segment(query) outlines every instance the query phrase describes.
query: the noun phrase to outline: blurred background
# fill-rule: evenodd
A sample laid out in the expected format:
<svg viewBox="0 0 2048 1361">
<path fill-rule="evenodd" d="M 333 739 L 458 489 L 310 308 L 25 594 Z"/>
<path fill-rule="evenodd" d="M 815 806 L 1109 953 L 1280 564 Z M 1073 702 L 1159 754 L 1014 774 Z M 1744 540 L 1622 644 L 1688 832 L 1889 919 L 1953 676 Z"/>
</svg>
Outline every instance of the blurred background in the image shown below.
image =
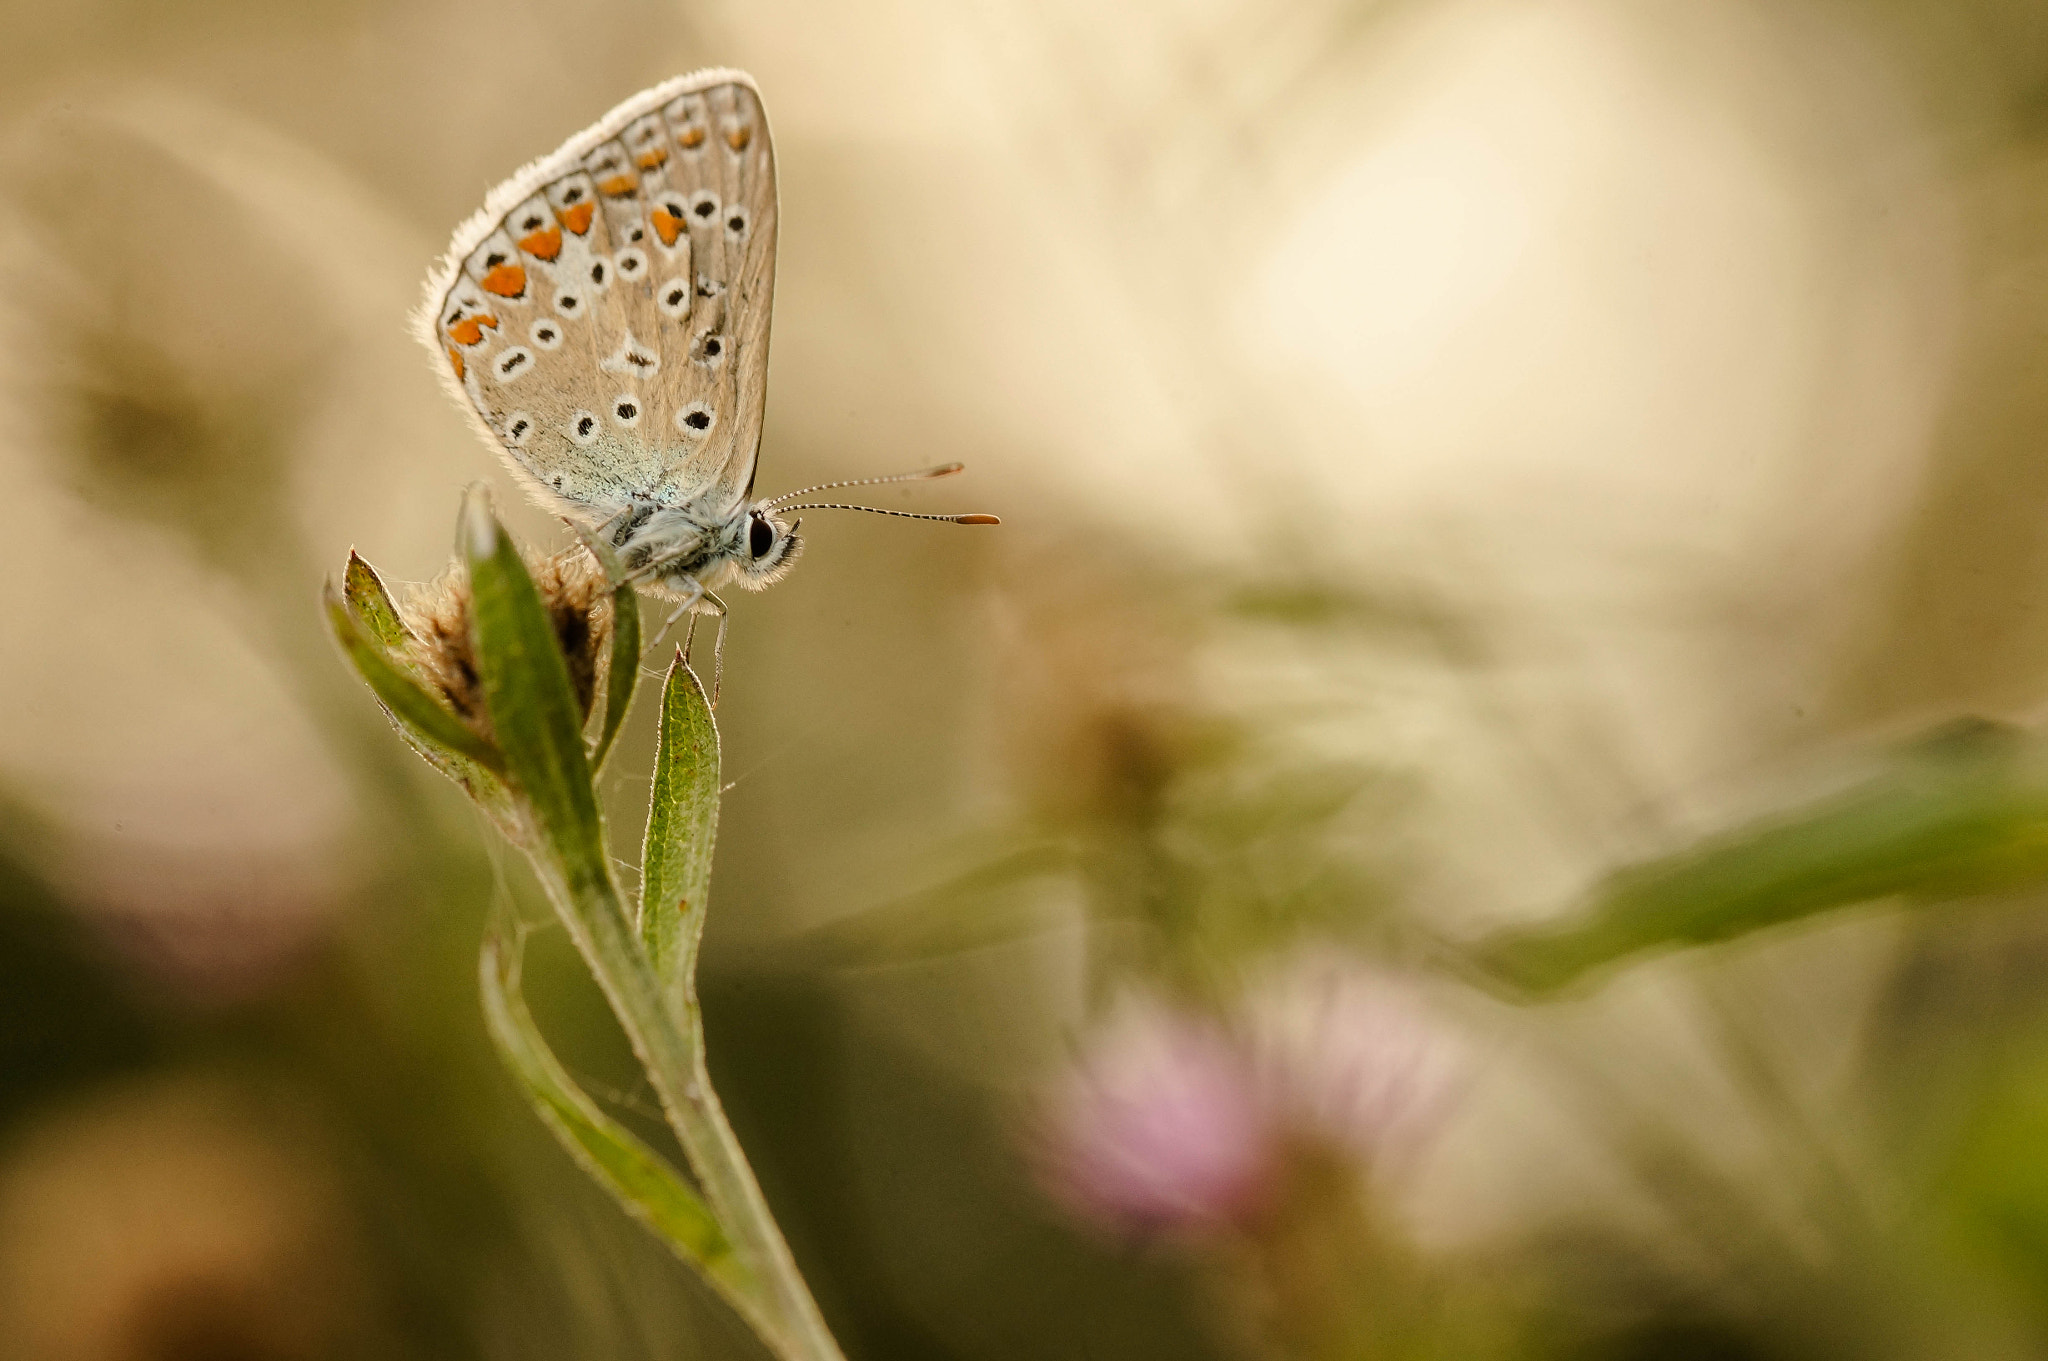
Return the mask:
<svg viewBox="0 0 2048 1361">
<path fill-rule="evenodd" d="M 709 63 L 753 71 L 774 121 L 784 208 L 763 490 L 963 459 L 970 475 L 884 504 L 1002 513 L 1000 531 L 813 516 L 802 569 L 734 610 L 722 709 L 727 793 L 702 984 L 720 1087 L 826 1313 L 854 1358 L 1366 1356 L 1248 1336 L 1236 1248 L 1092 1223 L 1033 1152 L 1036 1103 L 1134 987 L 1210 1005 L 1310 948 L 1404 974 L 1463 1056 L 1456 1093 L 1374 1184 L 1379 1282 L 1422 1275 L 1438 1308 L 1400 1355 L 1711 1359 L 2048 1356 L 2048 920 L 2023 896 L 1935 918 L 1875 910 L 1635 969 L 1585 998 L 1515 1008 L 1430 974 L 1423 944 L 1555 913 L 1604 870 L 1827 783 L 1881 744 L 1960 713 L 2025 719 L 2047 693 L 2048 11 L 2023 0 L 1268 0 L 495 4 L 74 1 L 10 6 L 0 58 L 0 581 L 0 1352 L 29 1359 L 760 1357 L 757 1344 L 560 1153 L 497 1067 L 477 1016 L 475 942 L 495 894 L 535 895 L 461 796 L 402 747 L 323 635 L 316 590 L 354 546 L 396 581 L 442 569 L 461 488 L 487 477 L 522 535 L 560 545 L 443 395 L 405 323 L 426 267 L 488 187 L 646 84 Z M 652 1100 L 559 931 L 540 931 L 530 972 L 536 1007 L 572 1069 L 622 1117 L 656 1131 Z M 636 845 L 654 736 L 645 699 L 607 776 L 622 857 Z"/>
</svg>

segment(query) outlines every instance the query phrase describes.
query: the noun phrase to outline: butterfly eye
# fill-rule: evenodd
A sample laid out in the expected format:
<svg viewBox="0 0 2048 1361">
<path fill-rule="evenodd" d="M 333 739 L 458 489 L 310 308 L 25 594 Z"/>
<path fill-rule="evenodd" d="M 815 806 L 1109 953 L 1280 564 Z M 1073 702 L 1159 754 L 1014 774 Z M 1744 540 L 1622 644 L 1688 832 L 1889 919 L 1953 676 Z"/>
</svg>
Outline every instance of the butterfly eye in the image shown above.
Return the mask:
<svg viewBox="0 0 2048 1361">
<path fill-rule="evenodd" d="M 580 314 L 582 307 L 582 300 L 579 294 L 569 290 L 561 290 L 556 296 L 554 304 L 556 311 L 565 318 L 572 318 Z"/>
<path fill-rule="evenodd" d="M 720 203 L 717 195 L 708 191 L 699 191 L 690 201 L 690 211 L 698 218 L 708 221 L 716 216 L 719 211 Z"/>
<path fill-rule="evenodd" d="M 676 421 L 678 429 L 689 435 L 699 435 L 709 430 L 714 423 L 715 415 L 709 406 L 700 401 L 691 403 L 677 414 Z"/>
<path fill-rule="evenodd" d="M 742 211 L 736 209 L 730 213 L 726 221 L 727 233 L 735 239 L 744 236 L 748 225 L 747 215 Z"/>
<path fill-rule="evenodd" d="M 759 560 L 768 554 L 775 542 L 774 530 L 766 519 L 756 515 L 752 521 L 749 532 L 749 550 L 753 559 Z"/>
<path fill-rule="evenodd" d="M 529 336 L 535 347 L 544 351 L 552 351 L 560 346 L 562 339 L 562 330 L 560 324 L 550 319 L 544 318 L 535 322 L 530 329 Z"/>
<path fill-rule="evenodd" d="M 692 290 L 689 283 L 680 279 L 671 279 L 661 287 L 657 295 L 659 308 L 666 315 L 675 319 L 686 318 L 692 304 Z"/>
<path fill-rule="evenodd" d="M 620 252 L 616 258 L 615 267 L 621 276 L 630 279 L 637 277 L 646 267 L 646 258 L 643 252 L 635 248 Z"/>
<path fill-rule="evenodd" d="M 575 411 L 571 416 L 566 427 L 566 431 L 573 442 L 579 447 L 586 447 L 595 441 L 601 433 L 600 422 L 596 415 L 587 411 Z"/>
</svg>

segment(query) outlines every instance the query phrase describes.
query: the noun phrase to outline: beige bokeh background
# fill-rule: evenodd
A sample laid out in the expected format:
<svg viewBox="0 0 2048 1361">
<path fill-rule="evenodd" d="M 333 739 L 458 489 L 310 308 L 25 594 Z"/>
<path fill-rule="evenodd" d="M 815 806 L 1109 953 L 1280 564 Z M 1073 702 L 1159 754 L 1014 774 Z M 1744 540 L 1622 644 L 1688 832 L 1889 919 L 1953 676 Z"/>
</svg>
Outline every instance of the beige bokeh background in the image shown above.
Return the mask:
<svg viewBox="0 0 2048 1361">
<path fill-rule="evenodd" d="M 150 1004 L 180 1018 L 293 1006 L 336 950 L 365 976 L 406 966 L 426 903 L 401 898 L 408 839 L 483 844 L 453 795 L 401 760 L 320 636 L 314 593 L 352 545 L 400 580 L 439 570 L 460 489 L 486 477 L 522 533 L 557 540 L 448 405 L 404 323 L 426 263 L 491 184 L 644 84 L 705 63 L 752 70 L 775 125 L 784 210 L 763 488 L 963 458 L 970 476 L 889 504 L 1000 511 L 999 532 L 817 516 L 791 581 L 736 608 L 723 720 L 729 778 L 710 962 L 753 1007 L 822 933 L 945 881 L 1090 774 L 1101 712 L 1195 711 L 1258 726 L 1273 750 L 1384 768 L 1407 792 L 1347 823 L 1348 845 L 1399 859 L 1401 912 L 1452 934 L 1553 909 L 1602 867 L 1749 808 L 1859 743 L 1965 710 L 2025 717 L 2040 698 L 2042 272 L 2038 22 L 2023 5 L 1449 0 L 971 4 L 129 4 L 15 6 L 0 64 L 0 468 L 10 513 L 0 544 L 0 785 L 14 849 Z M 1674 1092 L 1732 1169 L 1770 1164 L 1735 1095 L 1720 1098 L 1692 979 L 1656 972 L 1581 1012 L 1513 1034 L 1419 1192 L 1417 1214 L 1442 1241 L 1485 1241 L 1558 1204 L 1629 1194 L 1533 1054 L 1640 1059 L 1642 1105 Z M 1055 887 L 1025 904 L 1031 928 L 961 950 L 829 964 L 804 1005 L 986 1100 L 1003 1101 L 1061 1056 L 1090 999 L 1082 908 Z M 1025 1291 L 1003 1311 L 946 1275 L 944 1193 L 890 1211 L 904 1168 L 854 1139 L 820 1244 L 857 1222 L 880 1265 L 845 1291 L 890 1289 L 950 1355 L 1046 1354 Z M 1713 984 L 1784 1024 L 1786 1071 L 1830 1091 L 1902 946 L 1882 921 L 1749 960 Z M 1223 608 L 1247 585 L 1333 583 L 1418 624 L 1307 636 Z M 612 777 L 624 827 L 651 756 L 643 721 Z M 843 1130 L 881 1099 L 853 1080 L 829 1098 Z M 433 987 L 449 1016 L 466 1006 L 460 972 Z M 471 916 L 491 889 L 481 876 L 451 890 Z M 311 1173 L 288 1204 L 332 1199 Z"/>
</svg>

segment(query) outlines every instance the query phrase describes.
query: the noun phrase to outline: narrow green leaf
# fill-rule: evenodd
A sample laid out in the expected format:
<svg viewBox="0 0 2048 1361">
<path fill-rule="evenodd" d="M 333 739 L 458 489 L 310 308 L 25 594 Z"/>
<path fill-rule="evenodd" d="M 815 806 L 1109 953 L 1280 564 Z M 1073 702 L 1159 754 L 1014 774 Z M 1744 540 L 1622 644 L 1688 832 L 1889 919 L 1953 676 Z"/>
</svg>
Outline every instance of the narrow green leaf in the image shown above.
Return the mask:
<svg viewBox="0 0 2048 1361">
<path fill-rule="evenodd" d="M 523 794 L 572 897 L 581 903 L 615 898 L 600 812 L 581 730 L 582 721 L 569 674 L 543 602 L 513 541 L 498 525 L 480 494 L 472 494 L 466 503 L 459 540 L 470 578 L 477 659 L 485 700 L 507 772 Z"/>
<path fill-rule="evenodd" d="M 373 639 L 388 650 L 400 650 L 413 639 L 375 569 L 351 548 L 343 584 L 343 595 L 358 620 Z"/>
<path fill-rule="evenodd" d="M 608 583 L 622 588 L 627 582 L 628 572 L 613 546 L 604 535 L 571 520 L 570 527 L 583 545 L 597 563 Z"/>
<path fill-rule="evenodd" d="M 700 1196 L 668 1162 L 599 1108 L 560 1065 L 531 1017 L 521 994 L 521 946 L 494 922 L 486 931 L 481 950 L 480 979 L 485 1020 L 502 1060 L 522 1085 L 540 1116 L 570 1153 L 631 1212 L 730 1297 L 748 1301 L 753 1288 L 726 1235 Z"/>
<path fill-rule="evenodd" d="M 642 624 L 638 594 L 631 586 L 621 586 L 613 593 L 613 629 L 602 727 L 590 754 L 593 769 L 601 769 L 621 729 L 639 680 L 639 665 L 642 646 Z"/>
<path fill-rule="evenodd" d="M 613 595 L 613 642 L 609 662 L 606 701 L 602 728 L 590 751 L 593 768 L 601 769 L 624 720 L 639 678 L 638 670 L 643 634 L 637 593 L 628 582 L 628 573 L 610 542 L 603 535 L 571 521 L 571 527 L 610 583 L 616 583 Z"/>
<path fill-rule="evenodd" d="M 1594 970 L 1647 950 L 1718 942 L 1836 908 L 1896 896 L 1923 903 L 2020 888 L 2048 879 L 2048 753 L 2038 740 L 1983 723 L 1952 729 L 1918 746 L 1892 769 L 1836 796 L 1705 841 L 1690 850 L 1618 871 L 1596 888 L 1582 913 L 1558 926 L 1505 933 L 1483 944 L 1476 957 L 1483 970 L 1527 991 L 1544 992 L 1566 987 Z"/>
<path fill-rule="evenodd" d="M 344 654 L 389 713 L 400 723 L 404 733 L 429 754 L 439 753 L 478 765 L 494 773 L 502 773 L 506 767 L 499 754 L 391 659 L 390 655 L 366 634 L 330 581 L 323 592 L 330 630 Z"/>
<path fill-rule="evenodd" d="M 720 798 L 720 755 L 717 728 L 703 689 L 678 648 L 665 682 L 651 801 L 644 842 L 640 929 L 642 942 L 660 977 L 672 987 L 689 989 L 707 901 Z"/>
</svg>

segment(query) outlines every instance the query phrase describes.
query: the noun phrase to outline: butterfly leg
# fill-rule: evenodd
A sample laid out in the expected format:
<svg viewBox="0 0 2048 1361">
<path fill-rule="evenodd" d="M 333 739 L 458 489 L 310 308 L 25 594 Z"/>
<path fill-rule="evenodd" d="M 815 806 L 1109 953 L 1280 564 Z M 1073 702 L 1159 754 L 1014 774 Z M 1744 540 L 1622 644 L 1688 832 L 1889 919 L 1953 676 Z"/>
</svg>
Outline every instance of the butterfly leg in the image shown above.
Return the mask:
<svg viewBox="0 0 2048 1361">
<path fill-rule="evenodd" d="M 728 612 L 725 604 L 719 597 L 707 591 L 701 591 L 700 598 L 702 603 L 709 606 L 708 612 L 715 614 L 718 620 L 718 629 L 714 643 L 714 667 L 713 682 L 710 692 L 710 704 L 715 709 L 722 683 L 723 653 Z M 690 647 L 694 637 L 696 617 L 693 613 L 689 632 L 684 645 L 684 654 L 686 665 L 690 656 Z"/>
<path fill-rule="evenodd" d="M 704 588 L 699 580 L 687 577 L 689 595 L 668 617 L 649 645 L 655 646 L 686 613 L 691 619 L 683 645 L 684 661 L 688 663 L 694 639 L 697 612 L 710 612 L 718 617 L 718 630 L 714 645 L 714 672 L 710 703 L 715 708 L 722 680 L 723 654 L 728 608 L 721 599 Z"/>
<path fill-rule="evenodd" d="M 725 644 L 728 613 L 725 603 L 716 595 L 706 591 L 703 598 L 713 606 L 718 622 L 714 646 L 714 674 L 710 700 L 711 707 L 715 709 L 722 684 L 723 652 Z"/>
<path fill-rule="evenodd" d="M 689 593 L 686 599 L 669 615 L 648 646 L 657 645 L 672 627 L 687 613 L 692 613 L 707 594 L 701 583 L 692 577 L 686 579 Z M 685 648 L 686 659 L 688 646 L 686 641 Z M 694 634 L 694 618 L 691 625 Z"/>
<path fill-rule="evenodd" d="M 638 566 L 624 572 L 618 584 L 633 584 L 654 577 L 670 564 L 697 552 L 699 539 L 690 539 L 657 556 L 652 557 Z"/>
</svg>

